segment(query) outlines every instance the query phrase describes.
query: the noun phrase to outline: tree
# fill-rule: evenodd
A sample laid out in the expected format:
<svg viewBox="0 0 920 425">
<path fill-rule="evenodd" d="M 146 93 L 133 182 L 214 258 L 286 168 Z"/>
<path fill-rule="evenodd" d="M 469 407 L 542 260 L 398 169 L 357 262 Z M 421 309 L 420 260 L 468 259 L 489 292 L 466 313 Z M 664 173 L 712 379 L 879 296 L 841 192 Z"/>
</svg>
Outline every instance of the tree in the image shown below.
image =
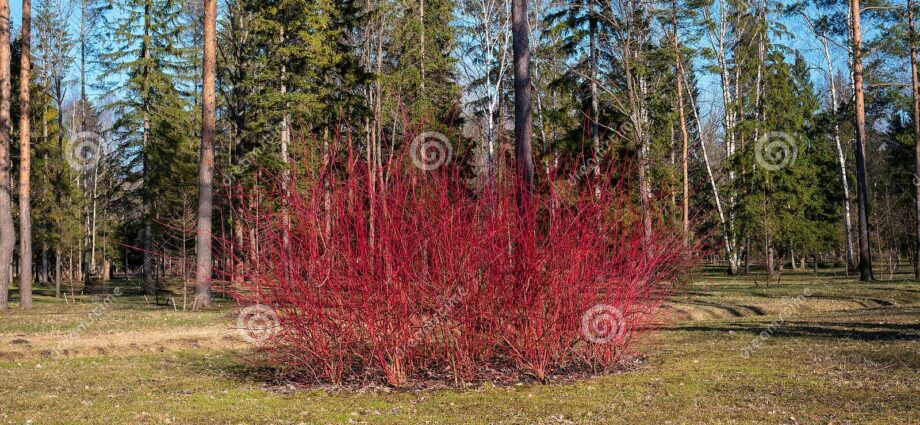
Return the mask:
<svg viewBox="0 0 920 425">
<path fill-rule="evenodd" d="M 532 117 L 529 36 L 530 32 L 527 12 L 528 0 L 513 0 L 512 13 L 513 56 L 514 68 L 514 78 L 515 144 L 519 208 L 521 209 L 522 219 L 527 219 L 531 213 L 530 206 L 532 196 L 534 172 L 533 167 L 532 134 Z"/>
<path fill-rule="evenodd" d="M 610 25 L 616 22 L 603 18 L 599 1 L 593 0 L 582 0 L 549 6 L 541 4 L 536 5 L 548 9 L 545 21 L 547 28 L 541 38 L 549 39 L 552 48 L 565 55 L 566 59 L 562 65 L 566 71 L 559 74 L 551 84 L 554 92 L 564 97 L 571 97 L 578 106 L 577 117 L 579 124 L 571 128 L 572 132 L 567 138 L 574 151 L 581 152 L 586 138 L 590 137 L 591 157 L 582 174 L 591 173 L 596 179 L 600 174 L 600 166 L 604 156 L 600 131 L 600 121 L 612 121 L 610 112 L 602 109 L 601 96 L 601 86 L 610 84 L 609 76 L 610 66 L 604 67 L 602 60 L 611 56 L 611 51 L 599 48 L 604 44 L 603 36 L 616 30 Z M 544 131 L 543 113 L 538 110 L 541 120 L 541 131 Z M 560 62 L 554 57 L 546 57 L 547 62 Z M 544 68 L 551 68 L 548 63 Z M 536 54 L 540 55 L 539 48 Z"/>
<path fill-rule="evenodd" d="M 20 290 L 21 308 L 26 309 L 32 308 L 32 249 L 31 187 L 30 183 L 31 171 L 30 87 L 31 83 L 30 61 L 31 49 L 31 0 L 23 0 L 22 5 L 21 53 L 20 64 L 20 120 L 19 125 L 20 135 L 19 204 L 20 218 Z"/>
<path fill-rule="evenodd" d="M 13 250 L 16 242 L 15 227 L 13 223 L 10 180 L 11 174 L 10 146 L 11 132 L 11 82 L 10 61 L 11 57 L 10 36 L 10 9 L 8 0 L 0 0 L 0 310 L 8 310 L 8 289 L 11 282 L 11 274 Z"/>
<path fill-rule="evenodd" d="M 87 94 L 87 73 L 92 69 L 92 65 L 98 54 L 98 43 L 105 11 L 109 6 L 101 0 L 79 0 L 79 29 L 76 37 L 79 51 L 79 99 L 76 107 L 79 121 L 77 125 L 79 134 L 86 132 L 101 133 L 102 129 L 97 126 L 90 126 L 90 121 L 99 118 Z M 92 285 L 91 275 L 98 270 L 96 261 L 97 245 L 97 231 L 99 227 L 100 179 L 100 165 L 105 163 L 101 158 L 107 153 L 104 146 L 98 146 L 96 150 L 99 157 L 86 166 L 81 181 L 84 185 L 83 232 L 83 268 L 85 285 Z"/>
<path fill-rule="evenodd" d="M 501 114 L 500 107 L 507 92 L 506 85 L 509 76 L 510 60 L 509 43 L 510 10 L 505 0 L 462 0 L 463 25 L 461 35 L 461 51 L 471 60 L 459 62 L 468 80 L 465 85 L 466 95 L 472 97 L 473 113 L 484 121 L 484 148 L 486 159 L 485 171 L 487 184 L 491 185 L 494 178 L 497 145 L 499 141 L 498 133 L 501 129 Z"/>
<path fill-rule="evenodd" d="M 413 124 L 418 125 L 444 124 L 452 118 L 453 109 L 459 98 L 459 88 L 456 83 L 456 59 L 452 56 L 456 37 L 456 27 L 452 25 L 456 0 L 411 0 L 396 2 L 400 14 L 395 22 L 393 37 L 388 46 L 394 65 L 390 83 L 396 87 L 396 91 L 407 109 Z"/>
<path fill-rule="evenodd" d="M 119 111 L 114 130 L 121 143 L 115 150 L 123 157 L 122 165 L 123 181 L 135 183 L 132 195 L 140 196 L 140 208 L 134 208 L 140 225 L 145 293 L 152 294 L 157 290 L 154 280 L 156 232 L 163 231 L 156 223 L 168 208 L 176 207 L 181 197 L 178 191 L 193 191 L 194 183 L 187 185 L 178 182 L 194 181 L 193 115 L 188 100 L 184 95 L 181 76 L 186 68 L 183 64 L 188 49 L 182 45 L 182 33 L 188 29 L 188 22 L 182 20 L 180 5 L 172 1 L 152 0 L 123 0 L 115 4 L 118 14 L 111 27 L 112 35 L 107 53 L 100 56 L 106 67 L 103 76 L 117 81 L 112 91 L 122 91 L 122 96 L 108 107 Z"/>
<path fill-rule="evenodd" d="M 35 234 L 42 235 L 43 259 L 47 258 L 49 246 L 54 248 L 54 278 L 56 295 L 60 298 L 64 269 L 65 252 L 70 251 L 68 244 L 76 237 L 74 231 L 79 225 L 79 190 L 73 168 L 66 162 L 64 152 L 66 148 L 64 125 L 65 99 L 70 82 L 67 78 L 72 61 L 70 54 L 74 45 L 68 30 L 71 11 L 65 4 L 51 0 L 40 0 L 37 5 L 35 23 L 36 35 L 35 56 L 39 82 L 44 89 L 46 96 L 42 96 L 41 131 L 41 157 L 36 151 L 36 169 L 41 169 L 43 178 L 35 183 L 47 189 L 42 193 L 46 202 L 38 202 L 35 206 L 40 217 L 46 221 L 48 228 Z"/>
<path fill-rule="evenodd" d="M 865 152 L 866 134 L 866 120 L 862 53 L 862 41 L 860 0 L 851 0 L 850 5 L 851 12 L 852 50 L 853 83 L 855 96 L 855 124 L 856 128 L 855 147 L 858 209 L 859 243 L 859 264 L 860 280 L 866 282 L 874 280 L 872 265 L 869 225 L 869 200 Z"/>
<path fill-rule="evenodd" d="M 920 176 L 920 76 L 918 76 L 918 42 L 914 19 L 914 0 L 908 0 L 907 5 L 907 16 L 909 32 L 908 39 L 911 61 L 911 72 L 913 107 L 914 141 L 915 145 L 915 176 Z M 920 186 L 915 180 L 916 194 L 915 204 L 916 222 L 916 239 L 915 243 L 918 248 L 914 251 L 917 253 L 914 264 L 915 270 L 915 279 L 920 281 Z"/>
<path fill-rule="evenodd" d="M 205 0 L 204 15 L 204 48 L 202 68 L 202 125 L 199 172 L 198 218 L 196 253 L 197 260 L 195 298 L 192 309 L 210 307 L 211 301 L 210 283 L 212 270 L 212 259 L 211 244 L 212 240 L 213 178 L 214 156 L 215 116 L 216 101 L 215 88 L 216 49 L 216 0 Z"/>
<path fill-rule="evenodd" d="M 830 107 L 829 114 L 832 121 L 833 131 L 832 137 L 836 149 L 839 173 L 839 178 L 842 184 L 843 196 L 842 202 L 844 213 L 844 228 L 847 269 L 855 265 L 852 231 L 849 180 L 847 170 L 847 154 L 840 137 L 841 133 L 839 116 L 840 102 L 834 64 L 830 48 L 832 43 L 831 34 L 834 29 L 834 25 L 841 17 L 827 16 L 821 16 L 815 22 L 806 12 L 806 3 L 797 3 L 790 7 L 789 11 L 800 14 L 816 36 L 820 40 L 823 50 L 826 67 L 827 81 L 827 86 L 830 93 Z M 833 44 L 841 46 L 834 41 Z"/>
<path fill-rule="evenodd" d="M 678 4 L 677 0 L 672 0 L 672 8 L 673 42 L 675 61 L 675 68 L 677 79 L 677 103 L 679 114 L 679 122 L 682 146 L 681 166 L 682 176 L 682 220 L 685 243 L 689 244 L 690 233 L 689 212 L 689 174 L 688 170 L 689 144 L 689 135 L 685 110 L 684 94 L 683 89 L 683 61 L 681 55 L 681 47 L 679 35 L 678 14 Z"/>
</svg>

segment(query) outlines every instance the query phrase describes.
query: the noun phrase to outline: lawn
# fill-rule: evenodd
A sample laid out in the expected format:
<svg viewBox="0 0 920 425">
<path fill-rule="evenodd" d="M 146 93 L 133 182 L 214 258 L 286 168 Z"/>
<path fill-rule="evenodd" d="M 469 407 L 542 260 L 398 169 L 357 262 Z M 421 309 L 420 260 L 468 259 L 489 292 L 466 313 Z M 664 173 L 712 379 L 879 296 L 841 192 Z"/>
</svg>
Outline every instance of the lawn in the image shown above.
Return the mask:
<svg viewBox="0 0 920 425">
<path fill-rule="evenodd" d="M 460 389 L 400 391 L 383 387 L 362 389 L 300 388 L 265 379 L 267 373 L 254 365 L 251 349 L 234 331 L 236 311 L 229 303 L 217 311 L 193 313 L 150 304 L 142 296 L 123 295 L 106 299 L 79 296 L 67 302 L 43 294 L 36 297 L 36 309 L 26 313 L 16 310 L 0 315 L 0 423 L 66 424 L 73 423 L 157 424 L 444 423 L 555 423 L 664 424 L 668 423 L 883 424 L 920 423 L 920 284 L 903 280 L 862 284 L 844 276 L 842 271 L 785 273 L 780 283 L 765 285 L 763 278 L 727 278 L 711 272 L 684 286 L 665 306 L 660 329 L 644 338 L 636 347 L 634 361 L 627 371 L 573 382 L 503 386 L 481 383 Z"/>
</svg>

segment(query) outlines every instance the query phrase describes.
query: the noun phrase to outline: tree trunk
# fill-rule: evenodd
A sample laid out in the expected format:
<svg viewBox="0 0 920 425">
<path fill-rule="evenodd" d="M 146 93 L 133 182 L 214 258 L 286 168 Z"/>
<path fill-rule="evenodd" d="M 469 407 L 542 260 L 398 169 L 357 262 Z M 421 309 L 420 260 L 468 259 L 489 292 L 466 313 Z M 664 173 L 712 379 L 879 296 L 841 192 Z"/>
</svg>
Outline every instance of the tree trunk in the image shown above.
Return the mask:
<svg viewBox="0 0 920 425">
<path fill-rule="evenodd" d="M 204 0 L 204 47 L 202 71 L 202 134 L 200 152 L 198 213 L 196 254 L 197 264 L 195 295 L 193 309 L 211 307 L 212 242 L 213 177 L 214 157 L 215 115 L 216 102 L 215 87 L 216 44 L 216 0 Z"/>
<path fill-rule="evenodd" d="M 718 35 L 714 37 L 711 31 L 709 34 L 710 44 L 716 54 L 719 70 L 719 75 L 723 105 L 723 120 L 725 144 L 725 158 L 730 160 L 735 154 L 736 142 L 736 115 L 734 103 L 737 99 L 732 90 L 732 80 L 728 61 L 727 52 L 731 47 L 726 44 L 730 42 L 726 39 L 729 25 L 727 22 L 729 13 L 725 5 L 725 1 L 719 1 L 719 16 Z M 727 177 L 728 195 L 726 201 L 726 227 L 730 246 L 734 247 L 738 246 L 738 237 L 735 224 L 736 199 L 734 186 L 735 172 L 732 167 L 728 167 Z M 737 248 L 732 250 L 729 262 L 730 274 L 733 264 L 736 272 L 739 261 Z M 734 82 L 735 87 L 738 87 L 737 77 Z M 708 18 L 708 12 L 704 12 Z"/>
<path fill-rule="evenodd" d="M 63 274 L 62 253 L 60 242 L 55 247 L 55 270 L 54 274 L 55 286 L 55 293 L 57 298 L 61 298 L 62 272 Z"/>
<path fill-rule="evenodd" d="M 729 228 L 721 201 L 721 197 L 711 165 L 706 144 L 702 137 L 704 133 L 700 116 L 694 97 L 690 94 L 689 99 L 691 108 L 694 118 L 702 152 L 705 167 L 712 191 L 722 230 L 725 253 L 728 263 L 728 272 L 733 275 L 738 273 L 739 269 L 738 257 L 731 242 Z M 682 70 L 682 64 L 678 63 L 681 68 L 681 80 L 686 86 L 687 82 Z"/>
<path fill-rule="evenodd" d="M 290 234 L 291 222 L 289 206 L 290 182 L 289 157 L 289 148 L 291 140 L 291 114 L 286 112 L 282 119 L 280 131 L 280 154 L 283 165 L 282 180 L 282 188 L 284 196 L 281 207 L 283 226 L 283 236 L 282 241 L 285 252 L 290 252 Z M 287 96 L 287 85 L 286 81 L 287 73 L 287 69 L 286 65 L 282 64 L 281 69 L 281 94 L 283 98 Z M 286 36 L 282 27 L 280 36 L 282 45 Z M 287 269 L 285 278 L 290 280 L 290 269 Z M 284 106 L 285 110 L 289 109 L 289 104 L 285 101 Z"/>
<path fill-rule="evenodd" d="M 918 59 L 917 36 L 913 14 L 914 0 L 908 0 L 908 20 L 911 61 L 912 90 L 913 98 L 913 115 L 915 150 L 915 177 L 916 197 L 915 201 L 916 215 L 916 246 L 920 248 L 920 185 L 918 180 L 920 175 L 920 80 L 918 74 Z M 915 279 L 920 281 L 920 261 L 914 261 L 915 273 Z M 916 250 L 920 253 L 920 249 Z"/>
<path fill-rule="evenodd" d="M 683 74 L 678 33 L 678 11 L 677 0 L 672 1 L 673 11 L 673 40 L 675 52 L 675 65 L 677 76 L 677 96 L 682 145 L 682 153 L 681 162 L 683 195 L 682 204 L 684 240 L 685 244 L 689 244 L 690 233 L 689 216 L 689 181 L 688 166 L 689 144 L 689 134 L 686 119 L 685 107 L 683 97 Z"/>
<path fill-rule="evenodd" d="M 425 56 L 426 52 L 425 47 L 426 43 L 425 30 L 425 5 L 424 0 L 419 0 L 419 19 L 420 31 L 419 29 L 420 43 L 419 47 L 420 59 L 419 65 L 420 73 L 420 92 L 419 94 L 422 99 L 426 98 L 426 70 L 425 66 L 427 58 Z"/>
<path fill-rule="evenodd" d="M 774 275 L 775 269 L 775 254 L 774 249 L 772 245 L 772 241 L 768 236 L 765 240 L 765 244 L 767 248 L 767 257 L 766 261 L 767 273 L 768 281 Z"/>
<path fill-rule="evenodd" d="M 869 228 L 869 205 L 867 175 L 865 158 L 866 126 L 863 70 L 861 46 L 861 13 L 859 0 L 851 0 L 852 28 L 852 45 L 853 79 L 855 98 L 855 123 L 856 127 L 855 150 L 855 156 L 857 172 L 858 200 L 858 212 L 860 239 L 859 244 L 860 255 L 858 268 L 860 272 L 860 280 L 866 282 L 874 280 L 872 265 Z"/>
<path fill-rule="evenodd" d="M 839 124 L 836 119 L 836 115 L 838 111 L 838 102 L 836 86 L 833 81 L 834 77 L 834 69 L 833 62 L 830 56 L 830 52 L 826 35 L 823 38 L 825 58 L 828 65 L 828 80 L 830 84 L 832 110 L 835 116 L 834 125 L 834 139 L 837 152 L 844 197 L 843 203 L 844 209 L 844 218 L 846 245 L 846 253 L 847 269 L 855 265 L 852 235 L 852 231 L 849 181 L 847 177 L 846 157 L 844 149 L 840 139 L 840 134 Z"/>
<path fill-rule="evenodd" d="M 0 310 L 8 310 L 8 292 L 11 279 L 12 256 L 16 241 L 15 228 L 12 215 L 11 188 L 11 163 L 10 159 L 11 119 L 10 111 L 11 107 L 10 40 L 10 9 L 8 0 L 0 0 Z"/>
<path fill-rule="evenodd" d="M 152 275 L 153 271 L 152 244 L 152 201 L 149 186 L 149 157 L 148 153 L 150 129 L 150 104 L 145 94 L 144 102 L 142 143 L 143 147 L 142 160 L 144 186 L 142 195 L 144 228 L 143 229 L 143 290 L 146 295 L 155 295 L 156 289 Z M 151 18 L 151 5 L 149 0 L 144 6 L 144 37 L 141 55 L 145 59 L 149 59 L 150 55 L 149 51 Z M 142 73 L 145 82 L 148 78 L 148 70 L 146 64 Z"/>
<path fill-rule="evenodd" d="M 598 86 L 597 76 L 598 72 L 597 37 L 597 19 L 595 15 L 595 0 L 589 0 L 589 9 L 588 7 L 589 19 L 590 77 L 590 101 L 591 105 L 590 128 L 594 160 L 593 169 L 594 177 L 600 179 L 600 163 L 602 159 L 599 134 L 599 109 Z"/>
<path fill-rule="evenodd" d="M 517 171 L 518 205 L 523 217 L 529 216 L 531 208 L 533 185 L 532 120 L 531 91 L 529 39 L 529 27 L 527 10 L 528 6 L 528 0 L 513 0 L 512 11 L 512 34 L 513 38 L 515 113 L 515 144 Z"/>
<path fill-rule="evenodd" d="M 30 182 L 31 163 L 30 124 L 30 87 L 31 75 L 30 71 L 31 23 L 31 0 L 22 0 L 22 9 L 21 48 L 20 67 L 20 150 L 19 190 L 20 230 L 20 307 L 26 309 L 32 308 L 32 248 Z"/>
<path fill-rule="evenodd" d="M 44 284 L 48 283 L 48 249 L 46 243 L 42 248 L 41 256 L 42 264 L 41 266 L 40 281 L 43 285 Z"/>
</svg>

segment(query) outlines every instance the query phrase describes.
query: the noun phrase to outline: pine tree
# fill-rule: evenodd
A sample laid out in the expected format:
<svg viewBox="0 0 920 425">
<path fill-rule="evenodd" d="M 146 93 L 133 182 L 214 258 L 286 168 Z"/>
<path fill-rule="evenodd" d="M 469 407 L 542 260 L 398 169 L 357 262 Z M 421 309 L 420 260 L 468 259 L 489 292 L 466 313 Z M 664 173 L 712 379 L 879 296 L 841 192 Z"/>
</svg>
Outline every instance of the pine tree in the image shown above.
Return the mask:
<svg viewBox="0 0 920 425">
<path fill-rule="evenodd" d="M 216 0 L 209 0 L 205 2 L 204 19 L 204 40 L 202 73 L 203 77 L 202 92 L 202 126 L 199 163 L 199 180 L 196 255 L 197 261 L 195 295 L 193 309 L 211 307 L 212 240 L 213 190 L 214 144 L 216 121 L 215 69 L 216 65 L 216 19 L 217 11 Z"/>
<path fill-rule="evenodd" d="M 403 3 L 389 49 L 393 69 L 388 83 L 406 106 L 409 115 L 415 124 L 424 123 L 431 125 L 448 122 L 458 111 L 452 110 L 459 100 L 459 88 L 456 83 L 455 67 L 456 61 L 453 55 L 456 43 L 456 28 L 451 25 L 454 17 L 455 0 L 413 0 Z"/>
<path fill-rule="evenodd" d="M 26 309 L 32 308 L 32 262 L 33 258 L 32 247 L 31 188 L 30 182 L 31 174 L 31 109 L 30 105 L 31 73 L 31 0 L 22 0 L 22 27 L 20 41 L 19 101 L 20 105 L 19 131 L 20 145 L 19 193 L 20 235 L 20 292 L 21 308 Z"/>
<path fill-rule="evenodd" d="M 100 56 L 107 65 L 104 78 L 123 81 L 111 89 L 123 92 L 123 97 L 111 106 L 121 112 L 115 124 L 116 133 L 122 141 L 118 151 L 128 159 L 123 170 L 125 180 L 140 182 L 143 263 L 144 267 L 144 292 L 150 294 L 156 291 L 153 280 L 154 221 L 170 203 L 168 197 L 158 196 L 168 193 L 175 193 L 176 179 L 195 181 L 188 176 L 194 176 L 194 159 L 191 137 L 192 120 L 188 111 L 186 98 L 182 96 L 179 74 L 183 68 L 181 59 L 186 57 L 188 48 L 182 45 L 182 34 L 188 27 L 182 18 L 180 5 L 172 0 L 126 0 L 116 3 L 117 16 L 113 21 L 110 52 Z M 190 184 L 182 187 L 194 187 Z"/>
<path fill-rule="evenodd" d="M 8 290 L 11 280 L 11 275 L 13 251 L 16 241 L 15 228 L 13 223 L 10 180 L 11 167 L 10 152 L 10 144 L 12 125 L 10 111 L 11 106 L 10 37 L 10 12 L 8 0 L 0 0 L 0 311 L 8 309 Z"/>
</svg>

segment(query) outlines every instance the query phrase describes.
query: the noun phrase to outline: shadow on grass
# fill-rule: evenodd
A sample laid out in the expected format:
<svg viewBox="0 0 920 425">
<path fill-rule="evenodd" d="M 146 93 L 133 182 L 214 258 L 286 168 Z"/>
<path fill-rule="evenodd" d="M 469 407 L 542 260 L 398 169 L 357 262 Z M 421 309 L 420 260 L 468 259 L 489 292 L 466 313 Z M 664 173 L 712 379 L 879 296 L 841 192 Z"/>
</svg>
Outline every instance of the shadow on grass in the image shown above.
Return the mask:
<svg viewBox="0 0 920 425">
<path fill-rule="evenodd" d="M 772 337 L 797 337 L 812 338 L 845 339 L 863 341 L 913 341 L 920 340 L 920 324 L 895 323 L 833 322 L 793 321 L 777 322 Z M 695 332 L 743 332 L 758 335 L 768 329 L 772 322 L 759 321 L 747 323 L 729 323 L 714 325 L 687 325 L 671 328 L 677 330 Z"/>
</svg>

